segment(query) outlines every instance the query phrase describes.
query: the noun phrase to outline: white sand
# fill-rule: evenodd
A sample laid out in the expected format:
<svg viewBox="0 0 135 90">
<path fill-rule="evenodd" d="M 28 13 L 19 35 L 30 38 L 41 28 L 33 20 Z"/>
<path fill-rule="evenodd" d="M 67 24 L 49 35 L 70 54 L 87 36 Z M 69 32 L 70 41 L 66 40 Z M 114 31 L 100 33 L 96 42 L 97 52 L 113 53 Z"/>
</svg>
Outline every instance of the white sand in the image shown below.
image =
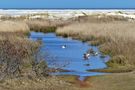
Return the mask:
<svg viewBox="0 0 135 90">
<path fill-rule="evenodd" d="M 98 9 L 94 10 L 84 10 L 86 9 L 78 10 L 14 10 L 16 9 L 2 10 L 1 8 L 0 12 L 0 16 L 3 15 L 8 15 L 16 17 L 21 15 L 36 14 L 43 13 L 48 14 L 48 18 L 51 19 L 58 19 L 63 18 L 61 19 L 66 19 L 70 18 L 75 17 L 86 15 L 99 14 L 113 15 L 117 15 L 126 17 L 130 18 L 135 19 L 135 10 L 126 10 L 128 9 L 124 10 L 117 9 L 111 10 L 113 9 L 109 10 L 96 10 Z M 37 15 L 36 16 L 32 16 L 29 18 L 44 18 L 44 16 Z"/>
</svg>

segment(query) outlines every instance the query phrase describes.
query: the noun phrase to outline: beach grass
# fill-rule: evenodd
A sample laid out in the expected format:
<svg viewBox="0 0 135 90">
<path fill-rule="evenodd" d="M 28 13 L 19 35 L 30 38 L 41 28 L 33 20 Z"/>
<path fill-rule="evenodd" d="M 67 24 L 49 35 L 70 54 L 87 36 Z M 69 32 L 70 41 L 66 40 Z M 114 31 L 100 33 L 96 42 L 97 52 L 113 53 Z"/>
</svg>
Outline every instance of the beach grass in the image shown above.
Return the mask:
<svg viewBox="0 0 135 90">
<path fill-rule="evenodd" d="M 30 30 L 28 26 L 25 22 L 16 21 L 12 21 L 6 20 L 8 21 L 0 21 L 0 32 L 15 32 L 28 33 Z"/>
</svg>

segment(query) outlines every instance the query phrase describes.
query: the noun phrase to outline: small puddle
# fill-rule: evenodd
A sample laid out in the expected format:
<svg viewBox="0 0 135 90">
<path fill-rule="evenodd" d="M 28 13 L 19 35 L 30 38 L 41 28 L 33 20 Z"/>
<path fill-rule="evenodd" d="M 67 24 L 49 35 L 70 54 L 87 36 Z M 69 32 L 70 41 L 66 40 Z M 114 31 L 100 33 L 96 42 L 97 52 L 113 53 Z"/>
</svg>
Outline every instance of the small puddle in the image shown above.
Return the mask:
<svg viewBox="0 0 135 90">
<path fill-rule="evenodd" d="M 56 36 L 56 34 L 54 33 L 47 33 L 35 32 L 31 32 L 30 39 L 34 40 L 38 40 L 39 39 L 43 42 L 40 50 L 41 52 L 45 57 L 44 57 L 50 68 L 57 68 L 65 70 L 66 71 L 60 72 L 51 73 L 51 74 L 56 75 L 74 75 L 78 76 L 80 81 L 83 81 L 86 77 L 91 76 L 99 75 L 103 75 L 106 73 L 94 72 L 89 72 L 86 70 L 95 69 L 100 69 L 105 68 L 107 67 L 105 63 L 106 62 L 109 60 L 109 56 L 105 56 L 104 58 L 101 58 L 101 54 L 99 54 L 96 56 L 89 56 L 91 57 L 87 60 L 86 61 L 83 57 L 84 53 L 86 53 L 91 47 L 94 51 L 99 52 L 98 48 L 94 46 L 91 46 L 86 43 L 81 43 L 83 42 L 76 40 L 71 39 L 73 38 L 64 38 Z M 65 45 L 66 45 L 66 47 L 62 47 Z"/>
</svg>

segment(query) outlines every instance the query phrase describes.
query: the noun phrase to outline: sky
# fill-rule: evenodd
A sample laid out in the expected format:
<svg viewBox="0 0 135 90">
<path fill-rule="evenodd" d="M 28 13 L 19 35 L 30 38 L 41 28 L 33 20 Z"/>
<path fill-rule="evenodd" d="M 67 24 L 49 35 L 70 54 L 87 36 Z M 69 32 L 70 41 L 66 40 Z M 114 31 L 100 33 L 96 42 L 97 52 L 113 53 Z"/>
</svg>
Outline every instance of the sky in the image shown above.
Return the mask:
<svg viewBox="0 0 135 90">
<path fill-rule="evenodd" d="M 135 8 L 135 0 L 0 0 L 0 8 Z"/>
</svg>

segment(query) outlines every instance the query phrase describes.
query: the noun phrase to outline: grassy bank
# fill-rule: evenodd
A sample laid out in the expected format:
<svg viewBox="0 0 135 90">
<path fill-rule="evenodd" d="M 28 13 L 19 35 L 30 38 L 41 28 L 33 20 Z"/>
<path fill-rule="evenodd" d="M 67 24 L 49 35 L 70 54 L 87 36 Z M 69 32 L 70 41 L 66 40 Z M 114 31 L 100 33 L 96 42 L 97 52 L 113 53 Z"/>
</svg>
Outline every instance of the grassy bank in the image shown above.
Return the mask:
<svg viewBox="0 0 135 90">
<path fill-rule="evenodd" d="M 71 87 L 75 89 L 73 90 L 134 90 L 135 88 L 134 84 L 135 82 L 135 73 L 133 72 L 131 73 L 119 73 L 115 74 L 117 73 L 107 75 L 95 76 L 89 77 L 85 80 L 84 84 L 85 82 L 85 85 L 81 83 L 79 83 L 79 82 L 76 78 L 75 76 L 59 76 L 60 79 L 65 81 L 68 82 L 70 82 L 73 86 Z"/>
<path fill-rule="evenodd" d="M 30 32 L 30 28 L 26 23 L 18 21 L 1 21 L 0 24 L 0 90 L 19 90 L 17 89 L 24 90 L 63 90 L 64 87 L 66 89 L 64 90 L 69 90 L 67 87 L 69 86 L 70 88 L 70 84 L 65 82 L 65 81 L 60 80 L 55 77 L 48 77 L 48 69 L 46 64 L 44 61 L 44 59 L 38 58 L 40 55 L 38 48 L 40 47 L 40 43 L 31 41 L 28 39 L 26 33 L 28 34 Z"/>
<path fill-rule="evenodd" d="M 30 33 L 28 32 L 30 31 L 28 25 L 22 22 L 5 21 L 1 21 L 0 26 L 0 57 L 1 57 L 0 62 L 0 80 L 3 80 L 7 78 L 15 78 L 21 76 L 22 76 L 27 72 L 26 70 L 32 71 L 32 67 L 34 67 L 35 66 L 31 64 L 34 64 L 36 59 L 34 56 L 37 52 L 39 45 L 37 42 L 34 42 L 27 39 L 26 33 Z M 27 65 L 31 66 L 27 68 L 26 67 Z"/>
<path fill-rule="evenodd" d="M 55 32 L 57 28 L 58 27 L 62 27 L 70 23 L 72 21 L 68 20 L 67 21 L 65 20 L 66 21 L 62 20 L 52 20 L 54 21 L 48 20 L 41 20 L 36 19 L 32 20 L 27 20 L 25 21 L 26 23 L 29 27 L 31 31 L 42 32 L 46 33 L 47 32 Z"/>
<path fill-rule="evenodd" d="M 43 78 L 43 77 L 39 79 L 40 78 L 35 77 L 31 78 L 21 77 L 22 78 L 9 79 L 7 80 L 2 83 L 0 83 L 0 89 L 3 90 L 74 90 L 75 86 L 73 89 L 73 87 L 70 83 L 66 82 L 63 80 L 61 80 L 56 77 L 51 77 Z"/>
<path fill-rule="evenodd" d="M 133 22 L 117 21 L 106 22 L 102 21 L 102 23 L 88 21 L 86 22 L 76 22 L 64 27 L 60 28 L 58 28 L 56 32 L 58 34 L 56 35 L 61 35 L 65 37 L 71 36 L 72 37 L 76 39 L 81 39 L 79 40 L 90 42 L 91 45 L 95 45 L 99 46 L 100 51 L 104 54 L 108 54 L 112 57 L 111 58 L 107 63 L 108 66 L 116 69 L 120 67 L 124 67 L 133 68 L 135 65 L 135 54 L 134 56 L 135 50 L 135 36 L 135 26 Z"/>
</svg>

